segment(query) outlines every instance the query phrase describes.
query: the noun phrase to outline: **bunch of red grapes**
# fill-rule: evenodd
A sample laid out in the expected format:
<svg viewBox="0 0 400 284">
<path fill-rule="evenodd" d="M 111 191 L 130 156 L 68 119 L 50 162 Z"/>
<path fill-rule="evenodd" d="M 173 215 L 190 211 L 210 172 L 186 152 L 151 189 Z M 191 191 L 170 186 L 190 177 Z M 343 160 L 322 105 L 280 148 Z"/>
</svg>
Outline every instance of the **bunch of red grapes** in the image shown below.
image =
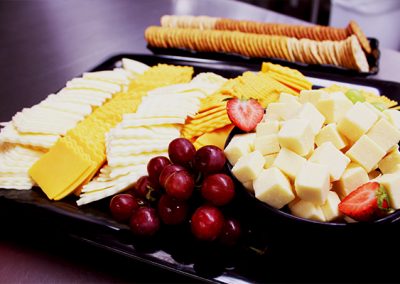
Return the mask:
<svg viewBox="0 0 400 284">
<path fill-rule="evenodd" d="M 154 157 L 147 164 L 148 175 L 142 177 L 138 180 L 130 193 L 124 193 L 116 195 L 110 200 L 110 209 L 113 216 L 117 221 L 129 223 L 132 232 L 139 236 L 153 236 L 160 228 L 161 222 L 166 225 L 177 225 L 189 222 L 193 235 L 200 240 L 210 241 L 219 240 L 222 244 L 233 245 L 237 242 L 241 234 L 240 223 L 235 219 L 223 215 L 221 208 L 231 202 L 235 195 L 235 188 L 234 183 L 230 177 L 223 172 L 226 159 L 222 150 L 215 146 L 205 146 L 197 150 L 189 140 L 182 138 L 177 138 L 169 144 L 168 151 L 169 159 L 163 156 Z"/>
</svg>

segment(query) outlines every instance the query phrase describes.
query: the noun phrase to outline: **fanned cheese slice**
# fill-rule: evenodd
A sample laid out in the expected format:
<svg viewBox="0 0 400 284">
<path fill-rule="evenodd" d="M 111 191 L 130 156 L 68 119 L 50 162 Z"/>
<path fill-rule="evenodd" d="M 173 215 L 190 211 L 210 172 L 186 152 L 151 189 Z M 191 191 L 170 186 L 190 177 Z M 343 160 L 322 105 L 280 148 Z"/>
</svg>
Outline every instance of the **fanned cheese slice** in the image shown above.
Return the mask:
<svg viewBox="0 0 400 284">
<path fill-rule="evenodd" d="M 142 74 L 149 69 L 151 67 L 143 63 L 132 59 L 124 58 L 122 60 L 122 65 L 125 70 L 132 73 L 137 74 Z"/>
<path fill-rule="evenodd" d="M 4 142 L 19 144 L 27 145 L 45 148 L 50 148 L 59 139 L 59 135 L 53 134 L 46 134 L 24 133 L 18 132 L 12 123 L 8 123 L 6 127 L 4 127 L 0 133 L 0 143 L 6 143 Z"/>
<path fill-rule="evenodd" d="M 108 82 L 115 84 L 124 85 L 128 85 L 130 81 L 128 74 L 126 73 L 124 69 L 116 69 L 112 70 L 92 72 L 86 72 L 83 74 L 83 78 Z"/>
<path fill-rule="evenodd" d="M 0 188 L 24 190 L 31 189 L 35 184 L 28 174 L 28 170 L 32 165 L 36 161 L 45 153 L 41 150 L 32 149 L 14 144 L 6 143 L 0 143 Z"/>
<path fill-rule="evenodd" d="M 117 93 L 121 91 L 122 90 L 120 85 L 118 84 L 102 81 L 90 79 L 82 78 L 75 78 L 70 81 L 68 81 L 66 85 L 67 89 L 89 89 L 93 90 L 106 91 L 110 93 Z"/>
<path fill-rule="evenodd" d="M 94 165 L 90 158 L 90 157 L 79 151 L 79 148 L 73 148 L 78 146 L 65 143 L 65 140 L 61 139 L 47 153 L 30 168 L 29 173 L 48 197 L 49 199 L 53 199 L 57 196 L 61 195 L 71 187 L 71 185 L 79 184 L 83 182 L 83 174 L 92 169 Z"/>
</svg>

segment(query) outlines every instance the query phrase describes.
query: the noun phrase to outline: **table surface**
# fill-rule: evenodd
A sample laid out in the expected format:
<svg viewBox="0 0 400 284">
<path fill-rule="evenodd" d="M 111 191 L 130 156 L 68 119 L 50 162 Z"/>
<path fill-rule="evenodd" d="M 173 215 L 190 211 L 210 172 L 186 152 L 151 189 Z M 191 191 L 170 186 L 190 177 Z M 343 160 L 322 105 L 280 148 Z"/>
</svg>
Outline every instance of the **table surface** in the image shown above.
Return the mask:
<svg viewBox="0 0 400 284">
<path fill-rule="evenodd" d="M 8 121 L 14 113 L 24 107 L 28 107 L 37 103 L 51 93 L 65 85 L 66 81 L 91 68 L 112 55 L 122 53 L 152 53 L 146 48 L 143 33 L 147 26 L 159 24 L 160 15 L 169 14 L 185 14 L 219 16 L 234 18 L 276 22 L 299 23 L 299 20 L 235 1 L 221 0 L 162 0 L 140 1 L 127 0 L 111 1 L 102 0 L 92 1 L 69 0 L 7 1 L 2 0 L 0 7 L 0 121 Z M 13 283 L 96 282 L 193 282 L 194 280 L 129 259 L 93 248 L 65 236 L 55 234 L 51 236 L 41 234 L 29 217 L 2 208 L 1 212 L 3 229 L 0 235 L 0 283 Z M 379 74 L 372 77 L 379 79 L 400 82 L 400 75 L 395 68 L 400 65 L 400 52 L 382 49 Z"/>
</svg>

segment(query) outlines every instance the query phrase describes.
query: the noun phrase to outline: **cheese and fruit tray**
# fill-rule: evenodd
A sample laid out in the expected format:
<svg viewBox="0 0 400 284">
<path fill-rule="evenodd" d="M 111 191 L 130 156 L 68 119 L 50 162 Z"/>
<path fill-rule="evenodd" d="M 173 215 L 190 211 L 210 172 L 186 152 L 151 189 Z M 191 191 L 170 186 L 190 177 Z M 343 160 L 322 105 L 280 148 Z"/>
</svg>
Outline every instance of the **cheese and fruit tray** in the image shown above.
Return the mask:
<svg viewBox="0 0 400 284">
<path fill-rule="evenodd" d="M 395 241 L 393 231 L 399 218 L 400 198 L 400 113 L 398 106 L 400 87 L 398 83 L 323 74 L 318 78 L 291 68 L 265 61 L 259 64 L 244 64 L 190 57 L 123 54 L 110 58 L 94 69 L 68 81 L 61 89 L 33 106 L 25 106 L 8 121 L 1 124 L 0 141 L 0 198 L 16 204 L 44 210 L 52 217 L 63 216 L 72 227 L 74 222 L 87 224 L 86 231 L 80 226 L 82 237 L 101 247 L 205 281 L 218 282 L 254 282 L 280 279 L 283 265 L 299 274 L 301 264 L 293 268 L 289 263 L 312 259 L 309 269 L 319 267 L 318 258 L 327 265 L 335 252 L 361 253 L 369 242 Z M 319 63 L 319 59 L 333 59 L 363 71 L 366 60 L 360 58 L 360 53 L 371 51 L 365 41 L 358 41 L 359 30 L 353 22 L 344 30 L 318 29 L 298 29 L 288 26 L 260 26 L 214 18 L 178 18 L 167 16 L 162 18 L 163 28 L 152 27 L 146 30 L 146 39 L 153 44 L 181 45 L 182 41 L 197 48 L 211 49 L 214 40 L 220 37 L 221 48 L 236 47 L 228 32 L 207 36 L 202 33 L 212 30 L 233 30 L 233 35 L 255 49 L 245 49 L 249 53 L 264 50 L 250 43 L 254 41 L 274 44 L 271 50 L 290 59 L 299 57 Z M 344 55 L 325 52 L 323 46 L 309 41 L 318 40 L 323 43 L 325 38 Z M 310 38 L 305 42 L 280 38 L 277 34 Z M 235 30 L 255 32 L 244 38 Z M 199 44 L 204 35 L 211 46 Z M 307 258 L 303 254 L 313 252 L 313 257 Z M 257 38 L 258 32 L 269 36 Z"/>
</svg>

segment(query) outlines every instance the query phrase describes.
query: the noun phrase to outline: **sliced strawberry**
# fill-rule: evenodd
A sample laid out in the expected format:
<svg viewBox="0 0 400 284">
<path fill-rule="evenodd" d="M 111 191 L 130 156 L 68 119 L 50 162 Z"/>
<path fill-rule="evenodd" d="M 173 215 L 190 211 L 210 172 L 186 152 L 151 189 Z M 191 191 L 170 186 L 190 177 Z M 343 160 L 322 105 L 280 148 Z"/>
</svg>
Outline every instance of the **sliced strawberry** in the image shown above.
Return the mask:
<svg viewBox="0 0 400 284">
<path fill-rule="evenodd" d="M 257 125 L 262 119 L 264 114 L 264 109 L 257 100 L 253 99 L 246 100 L 242 100 L 235 98 L 228 101 L 227 106 L 227 111 L 229 118 L 233 124 L 242 130 L 248 132 L 254 129 Z"/>
<path fill-rule="evenodd" d="M 384 187 L 377 182 L 369 182 L 363 185 L 362 185 L 352 192 L 347 196 L 343 199 L 339 205 L 339 210 L 344 214 L 358 221 L 372 221 L 386 214 L 389 210 L 389 198 Z"/>
</svg>

